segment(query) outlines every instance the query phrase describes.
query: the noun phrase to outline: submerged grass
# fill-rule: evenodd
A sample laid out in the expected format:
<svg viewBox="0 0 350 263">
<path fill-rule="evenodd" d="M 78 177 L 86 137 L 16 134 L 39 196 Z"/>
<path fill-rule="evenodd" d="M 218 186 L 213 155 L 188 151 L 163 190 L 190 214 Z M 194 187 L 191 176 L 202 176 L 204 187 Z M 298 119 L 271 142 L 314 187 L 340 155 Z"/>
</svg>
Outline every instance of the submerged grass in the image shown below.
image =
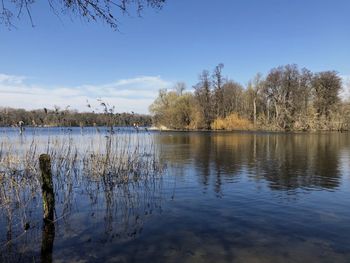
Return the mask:
<svg viewBox="0 0 350 263">
<path fill-rule="evenodd" d="M 24 258 L 37 256 L 28 254 L 27 247 L 32 246 L 31 242 L 40 238 L 42 218 L 41 181 L 39 165 L 39 155 L 45 153 L 50 154 L 56 202 L 55 223 L 70 221 L 70 217 L 78 198 L 80 203 L 89 205 L 95 219 L 104 221 L 107 235 L 122 238 L 132 238 L 142 227 L 143 218 L 154 209 L 160 206 L 161 183 L 161 176 L 165 168 L 151 137 L 145 133 L 130 133 L 74 135 L 69 134 L 48 136 L 35 135 L 26 137 L 20 136 L 2 136 L 0 143 L 0 226 L 0 261 L 13 261 L 13 257 L 19 252 Z"/>
</svg>

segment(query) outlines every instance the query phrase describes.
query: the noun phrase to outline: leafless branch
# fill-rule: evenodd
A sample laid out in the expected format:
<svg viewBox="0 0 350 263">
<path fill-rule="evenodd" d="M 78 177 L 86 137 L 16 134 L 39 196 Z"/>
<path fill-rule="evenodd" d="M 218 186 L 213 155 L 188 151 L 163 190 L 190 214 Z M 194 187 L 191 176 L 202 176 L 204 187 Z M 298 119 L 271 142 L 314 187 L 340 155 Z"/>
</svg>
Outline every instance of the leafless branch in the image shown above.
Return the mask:
<svg viewBox="0 0 350 263">
<path fill-rule="evenodd" d="M 114 0 L 116 1 L 108 0 L 47 0 L 50 8 L 53 13 L 58 16 L 61 14 L 72 14 L 85 19 L 88 21 L 101 21 L 114 29 L 118 29 L 119 23 L 117 16 L 120 11 L 122 15 L 131 13 L 130 10 L 133 10 L 140 16 L 145 7 L 148 7 L 156 9 L 161 9 L 166 0 Z M 34 0 L 1 0 L 0 11 L 0 24 L 2 24 L 9 28 L 13 26 L 13 22 L 14 18 L 13 14 L 17 12 L 17 19 L 21 18 L 23 14 L 23 10 L 25 9 L 32 26 L 34 25 L 31 8 L 37 2 Z"/>
</svg>

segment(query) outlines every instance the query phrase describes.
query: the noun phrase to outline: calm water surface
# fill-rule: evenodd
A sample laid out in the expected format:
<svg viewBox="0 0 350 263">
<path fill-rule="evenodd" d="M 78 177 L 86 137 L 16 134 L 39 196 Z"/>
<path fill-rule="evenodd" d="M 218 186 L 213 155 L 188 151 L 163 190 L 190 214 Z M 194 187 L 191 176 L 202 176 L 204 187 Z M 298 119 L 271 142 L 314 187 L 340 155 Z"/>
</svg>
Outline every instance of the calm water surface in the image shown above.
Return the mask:
<svg viewBox="0 0 350 263">
<path fill-rule="evenodd" d="M 55 262 L 278 262 L 350 262 L 350 134 L 300 134 L 177 132 L 134 132 L 123 130 L 113 136 L 130 133 L 135 138 L 146 139 L 153 145 L 157 155 L 166 166 L 162 176 L 128 185 L 114 185 L 109 188 L 98 182 L 64 179 L 66 187 L 60 188 L 55 180 L 56 196 L 56 219 L 52 254 L 44 260 Z M 45 236 L 42 231 L 40 189 L 35 190 L 38 196 L 31 201 L 25 212 L 16 210 L 12 213 L 1 207 L 0 222 L 0 260 L 15 262 L 38 262 L 43 259 L 43 247 Z M 80 142 L 82 148 L 88 140 L 104 140 L 92 129 L 85 129 L 82 135 L 79 129 L 50 129 L 35 131 L 28 130 L 22 139 L 15 130 L 7 129 L 0 130 L 1 141 L 11 141 L 14 147 L 20 148 L 31 143 L 33 136 L 44 145 L 48 137 L 69 137 Z M 24 214 L 31 227 L 23 233 L 20 219 Z"/>
</svg>

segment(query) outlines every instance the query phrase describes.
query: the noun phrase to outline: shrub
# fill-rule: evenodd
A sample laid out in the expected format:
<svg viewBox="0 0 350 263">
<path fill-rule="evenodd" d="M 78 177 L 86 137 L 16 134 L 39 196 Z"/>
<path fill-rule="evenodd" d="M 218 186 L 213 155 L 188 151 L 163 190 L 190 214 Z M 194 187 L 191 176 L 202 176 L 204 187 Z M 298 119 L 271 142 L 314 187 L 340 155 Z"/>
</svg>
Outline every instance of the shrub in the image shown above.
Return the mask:
<svg viewBox="0 0 350 263">
<path fill-rule="evenodd" d="M 224 118 L 218 118 L 211 124 L 211 128 L 214 130 L 249 130 L 253 129 L 253 124 L 248 120 L 244 118 L 239 117 L 237 113 L 233 113 L 228 116 Z"/>
</svg>

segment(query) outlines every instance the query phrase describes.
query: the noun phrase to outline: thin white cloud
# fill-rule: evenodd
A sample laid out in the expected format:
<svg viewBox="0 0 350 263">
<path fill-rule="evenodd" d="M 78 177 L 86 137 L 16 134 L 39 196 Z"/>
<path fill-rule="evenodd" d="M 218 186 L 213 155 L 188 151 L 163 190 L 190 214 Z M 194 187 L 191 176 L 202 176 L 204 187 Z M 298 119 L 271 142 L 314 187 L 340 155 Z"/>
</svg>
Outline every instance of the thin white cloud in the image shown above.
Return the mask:
<svg viewBox="0 0 350 263">
<path fill-rule="evenodd" d="M 12 75 L 0 74 L 0 106 L 5 107 L 23 108 L 26 109 L 51 108 L 55 105 L 65 108 L 68 104 L 71 108 L 81 111 L 88 111 L 87 100 L 91 104 L 93 109 L 98 108 L 98 104 L 97 99 L 100 98 L 109 104 L 115 106 L 117 112 L 128 112 L 132 111 L 142 113 L 148 113 L 148 107 L 156 97 L 159 89 L 170 88 L 172 83 L 164 80 L 159 76 L 144 76 L 128 79 L 122 79 L 108 84 L 98 85 L 83 85 L 75 87 L 62 87 L 58 86 L 49 88 L 38 85 L 33 85 L 26 82 L 26 78 L 22 76 L 16 76 Z"/>
<path fill-rule="evenodd" d="M 0 73 L 0 83 L 2 83 L 7 84 L 5 83 L 12 84 L 18 84 L 16 85 L 22 84 L 25 78 L 24 76 L 19 76 L 3 74 Z"/>
</svg>

